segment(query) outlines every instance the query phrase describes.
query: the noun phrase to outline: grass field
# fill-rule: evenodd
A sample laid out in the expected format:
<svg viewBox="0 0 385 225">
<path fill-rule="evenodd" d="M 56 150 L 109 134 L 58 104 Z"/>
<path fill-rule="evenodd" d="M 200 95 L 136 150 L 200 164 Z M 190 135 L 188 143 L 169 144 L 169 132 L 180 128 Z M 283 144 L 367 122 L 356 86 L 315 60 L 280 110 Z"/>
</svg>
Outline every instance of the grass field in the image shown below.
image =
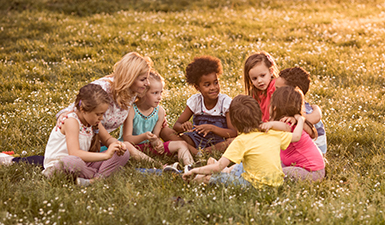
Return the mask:
<svg viewBox="0 0 385 225">
<path fill-rule="evenodd" d="M 180 177 L 145 175 L 136 172 L 135 167 L 152 167 L 144 162 L 129 162 L 123 170 L 111 177 L 86 188 L 79 187 L 65 177 L 58 176 L 48 181 L 41 173 L 40 169 L 29 165 L 0 166 L 0 224 L 305 224 L 385 224 L 385 153 L 384 149 L 385 75 L 385 2 L 378 0 L 283 1 L 277 0 L 190 1 L 156 0 L 93 0 L 89 1 L 69 0 L 18 0 L 10 1 L 0 0 L 0 151 L 14 151 L 23 156 L 43 154 L 49 134 L 55 123 L 55 114 L 73 101 L 79 88 L 89 82 L 111 73 L 113 65 L 126 53 L 133 51 L 152 57 L 156 68 L 167 81 L 163 104 L 167 111 L 169 124 L 172 126 L 184 108 L 187 98 L 197 92 L 185 83 L 184 76 L 185 66 L 197 55 L 212 55 L 221 59 L 225 71 L 220 81 L 222 92 L 234 97 L 243 92 L 242 68 L 247 55 L 259 50 L 265 50 L 274 57 L 280 69 L 296 66 L 301 66 L 311 73 L 311 88 L 306 97 L 307 101 L 321 106 L 328 139 L 328 154 L 327 179 L 320 183 L 295 182 L 289 181 L 279 188 L 260 190 L 218 186 L 194 185 L 184 183 Z M 174 199 L 178 197 L 184 198 L 184 204 Z M 162 162 L 170 162 L 166 157 Z"/>
</svg>

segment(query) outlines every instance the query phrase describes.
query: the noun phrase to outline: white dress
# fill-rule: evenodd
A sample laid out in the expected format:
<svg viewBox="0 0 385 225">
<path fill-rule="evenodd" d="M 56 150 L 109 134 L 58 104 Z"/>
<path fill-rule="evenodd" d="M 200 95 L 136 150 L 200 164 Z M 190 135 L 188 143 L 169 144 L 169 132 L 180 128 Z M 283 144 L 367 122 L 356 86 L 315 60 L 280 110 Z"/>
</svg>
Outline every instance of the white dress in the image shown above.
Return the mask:
<svg viewBox="0 0 385 225">
<path fill-rule="evenodd" d="M 44 158 L 44 168 L 43 174 L 48 175 L 54 167 L 54 165 L 60 161 L 60 159 L 69 155 L 66 142 L 66 136 L 61 133 L 60 129 L 56 129 L 56 127 L 54 127 L 50 135 L 48 142 L 46 146 Z M 79 125 L 79 141 L 80 149 L 86 151 L 90 149 L 92 137 L 93 137 L 93 132 L 92 127 L 87 127 L 81 123 L 75 112 L 68 114 L 68 118 L 74 118 L 78 121 Z"/>
</svg>

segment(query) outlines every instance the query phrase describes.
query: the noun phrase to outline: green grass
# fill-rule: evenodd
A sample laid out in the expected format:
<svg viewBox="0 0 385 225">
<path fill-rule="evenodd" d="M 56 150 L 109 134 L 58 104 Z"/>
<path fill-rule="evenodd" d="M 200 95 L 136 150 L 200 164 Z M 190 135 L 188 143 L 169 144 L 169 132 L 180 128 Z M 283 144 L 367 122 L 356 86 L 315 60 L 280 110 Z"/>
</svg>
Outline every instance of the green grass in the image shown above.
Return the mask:
<svg viewBox="0 0 385 225">
<path fill-rule="evenodd" d="M 320 183 L 294 182 L 288 181 L 282 187 L 258 191 L 251 188 L 246 190 L 236 187 L 196 185 L 184 183 L 179 177 L 150 175 L 145 176 L 135 171 L 134 167 L 152 167 L 148 164 L 131 161 L 123 170 L 111 177 L 86 188 L 76 187 L 69 177 L 57 176 L 50 180 L 46 179 L 38 168 L 23 164 L 0 168 L 0 224 L 216 224 L 309 224 L 381 224 L 385 223 L 385 162 L 384 140 L 385 48 L 385 5 L 383 1 L 344 1 L 340 0 L 320 1 L 240 0 L 226 1 L 118 0 L 80 1 L 28 0 L 8 1 L 0 0 L 0 7 L 0 150 L 6 151 L 12 150 L 21 155 L 44 154 L 44 148 L 55 122 L 54 114 L 73 101 L 79 88 L 89 82 L 109 74 L 114 64 L 126 53 L 133 51 L 152 57 L 156 68 L 166 80 L 166 90 L 162 104 L 167 111 L 169 125 L 173 125 L 185 106 L 186 99 L 196 91 L 185 84 L 184 68 L 196 55 L 214 55 L 222 60 L 224 72 L 221 81 L 221 91 L 233 97 L 243 92 L 242 68 L 246 57 L 254 51 L 265 50 L 272 54 L 281 69 L 300 65 L 311 73 L 311 88 L 306 97 L 308 101 L 321 107 L 329 145 L 327 156 L 329 161 L 327 179 Z M 177 204 L 173 199 L 178 196 L 184 199 L 185 205 Z M 160 158 L 164 163 L 172 160 Z"/>
</svg>

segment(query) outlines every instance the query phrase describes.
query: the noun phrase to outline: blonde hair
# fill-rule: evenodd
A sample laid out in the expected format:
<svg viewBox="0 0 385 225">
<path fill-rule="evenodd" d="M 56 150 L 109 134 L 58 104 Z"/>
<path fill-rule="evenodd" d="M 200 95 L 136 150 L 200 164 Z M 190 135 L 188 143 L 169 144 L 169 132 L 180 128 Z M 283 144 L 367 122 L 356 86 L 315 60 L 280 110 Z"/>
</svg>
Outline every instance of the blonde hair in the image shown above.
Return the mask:
<svg viewBox="0 0 385 225">
<path fill-rule="evenodd" d="M 130 89 L 131 85 L 134 83 L 135 79 L 139 76 L 147 73 L 151 70 L 153 62 L 149 57 L 144 57 L 139 54 L 135 52 L 132 52 L 127 54 L 119 61 L 114 65 L 114 69 L 113 73 L 109 77 L 114 77 L 114 81 L 111 84 L 111 90 L 113 97 L 114 101 L 123 109 L 128 109 L 129 103 L 134 96 L 134 93 Z"/>
<path fill-rule="evenodd" d="M 245 94 L 252 96 L 254 95 L 257 99 L 258 97 L 258 93 L 261 93 L 260 92 L 253 84 L 250 78 L 249 73 L 250 70 L 260 63 L 264 63 L 264 64 L 268 69 L 273 71 L 272 74 L 272 80 L 280 75 L 279 74 L 279 70 L 272 56 L 268 53 L 264 51 L 260 51 L 249 56 L 245 62 L 244 69 L 244 76 Z M 264 94 L 266 91 L 265 89 Z"/>
</svg>

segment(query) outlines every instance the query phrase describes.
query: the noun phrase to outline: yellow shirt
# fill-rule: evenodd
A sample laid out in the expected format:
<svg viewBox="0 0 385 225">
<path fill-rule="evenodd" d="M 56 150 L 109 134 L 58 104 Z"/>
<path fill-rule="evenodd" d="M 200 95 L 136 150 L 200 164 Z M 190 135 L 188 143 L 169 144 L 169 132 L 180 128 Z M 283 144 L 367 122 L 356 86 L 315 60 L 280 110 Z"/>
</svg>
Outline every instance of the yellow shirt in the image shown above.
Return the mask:
<svg viewBox="0 0 385 225">
<path fill-rule="evenodd" d="M 282 171 L 280 156 L 280 150 L 286 149 L 291 142 L 292 137 L 292 133 L 288 132 L 269 130 L 268 133 L 260 132 L 253 132 L 245 134 L 241 134 L 233 140 L 225 152 L 223 156 L 224 157 L 238 164 L 242 161 L 244 167 L 245 173 L 242 174 L 243 178 L 252 184 L 256 188 L 261 188 L 265 185 L 274 186 L 279 186 L 283 184 L 284 173 Z"/>
</svg>

